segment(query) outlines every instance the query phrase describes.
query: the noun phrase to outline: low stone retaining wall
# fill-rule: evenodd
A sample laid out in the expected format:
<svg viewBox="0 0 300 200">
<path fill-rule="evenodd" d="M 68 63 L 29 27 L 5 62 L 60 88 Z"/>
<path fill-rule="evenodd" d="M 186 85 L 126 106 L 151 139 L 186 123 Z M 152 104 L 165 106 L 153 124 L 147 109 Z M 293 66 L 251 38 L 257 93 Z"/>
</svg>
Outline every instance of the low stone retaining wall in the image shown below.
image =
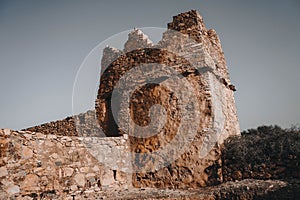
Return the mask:
<svg viewBox="0 0 300 200">
<path fill-rule="evenodd" d="M 114 138 L 87 138 L 50 135 L 26 131 L 13 131 L 6 129 L 0 129 L 0 183 L 0 197 L 21 197 L 25 195 L 34 197 L 52 193 L 60 196 L 78 194 L 84 191 L 93 193 L 109 187 L 116 188 L 127 188 L 131 186 L 131 175 L 125 173 L 118 170 L 122 164 L 126 165 L 131 162 L 126 160 L 121 160 L 115 168 L 113 165 L 107 166 L 101 163 L 91 154 L 86 146 L 86 142 L 93 142 L 97 141 L 97 147 L 99 152 L 113 151 L 117 149 L 123 150 L 127 148 L 126 140 L 122 137 Z"/>
</svg>

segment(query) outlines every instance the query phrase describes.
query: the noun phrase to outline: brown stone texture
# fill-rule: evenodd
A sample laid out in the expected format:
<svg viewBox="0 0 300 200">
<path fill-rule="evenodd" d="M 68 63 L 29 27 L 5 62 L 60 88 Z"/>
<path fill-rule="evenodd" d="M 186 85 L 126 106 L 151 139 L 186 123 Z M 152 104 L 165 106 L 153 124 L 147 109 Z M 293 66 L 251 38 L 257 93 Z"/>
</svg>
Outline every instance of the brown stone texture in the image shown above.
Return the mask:
<svg viewBox="0 0 300 200">
<path fill-rule="evenodd" d="M 51 122 L 28 128 L 22 130 L 22 131 L 41 132 L 45 134 L 61 135 L 66 136 L 83 136 L 87 137 L 92 136 L 102 137 L 105 135 L 103 135 L 100 127 L 96 119 L 96 115 L 95 110 L 91 110 L 84 113 L 72 116 L 73 117 L 68 117 L 64 119 Z"/>
<path fill-rule="evenodd" d="M 193 187 L 201 187 L 218 183 L 222 181 L 221 169 L 220 150 L 219 146 L 227 136 L 240 134 L 233 94 L 234 87 L 230 82 L 225 59 L 218 36 L 214 30 L 207 30 L 200 15 L 197 11 L 193 10 L 173 17 L 173 22 L 168 24 L 168 30 L 164 33 L 161 41 L 156 45 L 151 44 L 142 32 L 135 30 L 130 33 L 122 54 L 120 50 L 111 52 L 114 56 L 116 51 L 120 56 L 114 59 L 110 65 L 105 62 L 105 69 L 101 75 L 100 85 L 96 102 L 96 112 L 100 125 L 107 136 L 117 136 L 129 133 L 130 148 L 134 156 L 132 161 L 133 169 L 139 171 L 133 175 L 133 186 L 138 187 L 182 188 Z M 181 107 L 183 97 L 195 98 L 184 103 L 195 108 L 191 115 L 186 118 L 190 125 L 199 125 L 194 127 L 196 134 L 192 138 L 190 133 L 192 131 L 186 124 L 186 130 L 181 133 L 179 141 L 173 147 L 172 153 L 168 152 L 160 153 L 160 149 L 166 147 L 174 140 L 184 120 L 181 115 L 188 111 L 187 107 Z M 160 120 L 151 119 L 149 113 L 152 106 L 160 104 L 165 110 L 165 122 L 157 133 L 153 134 L 153 129 L 146 129 L 142 127 L 152 124 L 160 125 Z M 172 70 L 178 73 L 186 82 L 182 81 L 175 84 L 170 79 L 173 75 Z M 156 110 L 153 115 L 158 119 L 164 115 L 162 111 Z M 161 65 L 161 74 L 156 73 L 153 68 Z M 179 143 L 189 143 L 185 152 L 180 151 L 184 146 Z M 110 60 L 103 56 L 102 61 Z M 142 134 L 147 137 L 137 137 Z M 129 93 L 123 91 L 134 91 Z M 126 101 L 130 101 L 129 105 Z"/>
<path fill-rule="evenodd" d="M 281 178 L 286 175 L 283 163 L 277 162 L 274 166 L 258 165 L 245 169 L 230 160 L 230 157 L 220 160 L 222 142 L 231 135 L 239 135 L 239 128 L 233 94 L 235 86 L 230 83 L 228 71 L 219 38 L 215 31 L 206 29 L 201 16 L 193 10 L 173 17 L 173 21 L 168 24 L 168 29 L 157 44 L 153 44 L 140 30 L 135 29 L 129 35 L 122 51 L 108 46 L 103 51 L 100 83 L 95 109 L 75 116 L 18 131 L 0 128 L 0 199 L 140 199 L 284 199 L 299 199 L 299 180 L 256 180 L 250 179 L 237 181 L 246 178 Z M 171 143 L 172 151 L 160 151 Z M 293 157 L 285 166 L 293 165 Z M 190 113 L 184 119 L 182 113 Z M 216 186 L 208 187 L 222 182 L 226 182 Z M 104 137 L 103 132 L 108 136 L 118 137 Z M 178 133 L 182 126 L 184 131 Z M 177 141 L 176 146 L 171 142 Z M 127 89 L 133 93 L 126 93 Z M 195 135 L 189 133 L 194 131 Z M 187 149 L 184 144 L 188 144 Z M 295 177 L 299 177 L 299 172 Z"/>
<path fill-rule="evenodd" d="M 153 44 L 151 40 L 149 40 L 149 38 L 139 30 L 138 29 L 134 29 L 130 34 L 129 32 L 128 39 L 124 45 L 124 52 L 129 52 L 136 49 L 137 47 L 140 48 L 149 48 L 153 46 Z"/>
<path fill-rule="evenodd" d="M 278 189 L 287 185 L 282 182 L 261 182 L 258 188 L 255 181 L 238 184 L 229 183 L 206 190 L 200 188 L 223 182 L 220 154 L 220 146 L 227 137 L 240 134 L 234 99 L 235 87 L 230 83 L 228 71 L 219 38 L 215 31 L 206 29 L 201 16 L 194 10 L 175 16 L 158 43 L 154 44 L 139 30 L 135 29 L 129 35 L 122 51 L 108 46 L 103 51 L 100 82 L 94 110 L 61 120 L 27 128 L 22 131 L 0 130 L 1 159 L 0 164 L 0 196 L 7 197 L 13 196 L 19 199 L 35 199 L 42 196 L 46 199 L 73 199 L 72 194 L 78 199 L 95 199 L 101 196 L 112 199 L 219 199 L 226 198 L 247 199 L 243 191 L 247 184 L 252 191 L 251 195 L 255 198 L 256 192 L 267 190 L 274 183 Z M 163 190 L 153 189 L 137 189 L 147 187 L 163 188 Z M 138 187 L 128 191 L 131 186 Z M 198 188 L 194 189 L 180 190 L 187 188 Z M 129 174 L 124 172 L 134 172 Z"/>
<path fill-rule="evenodd" d="M 94 192 L 99 191 L 106 187 L 123 188 L 131 187 L 131 176 L 126 175 L 124 172 L 114 169 L 99 162 L 87 148 L 90 143 L 97 144 L 98 151 L 103 152 L 118 148 L 125 148 L 126 143 L 122 137 L 114 138 L 110 138 L 108 142 L 98 141 L 99 137 L 94 137 L 93 141 L 84 139 L 86 137 L 72 137 L 38 133 L 26 131 L 13 131 L 0 129 L 0 196 L 11 196 L 20 197 L 28 195 L 31 196 L 54 193 L 62 199 L 68 195 L 77 194 L 83 191 L 89 190 Z"/>
</svg>

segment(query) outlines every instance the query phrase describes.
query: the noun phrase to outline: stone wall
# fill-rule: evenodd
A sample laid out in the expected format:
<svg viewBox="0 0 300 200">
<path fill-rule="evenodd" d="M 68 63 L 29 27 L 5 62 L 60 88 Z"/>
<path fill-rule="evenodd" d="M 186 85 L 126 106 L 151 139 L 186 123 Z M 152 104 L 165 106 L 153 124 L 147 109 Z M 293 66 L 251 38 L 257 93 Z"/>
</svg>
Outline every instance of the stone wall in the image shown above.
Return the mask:
<svg viewBox="0 0 300 200">
<path fill-rule="evenodd" d="M 22 196 L 40 197 L 45 196 L 58 195 L 62 199 L 80 194 L 84 191 L 86 193 L 93 193 L 109 187 L 125 189 L 131 187 L 131 176 L 118 170 L 121 166 L 115 167 L 112 165 L 108 166 L 101 163 L 91 153 L 88 149 L 89 144 L 97 145 L 98 151 L 103 153 L 119 149 L 123 150 L 127 148 L 127 143 L 123 137 L 113 138 L 92 138 L 73 137 L 54 135 L 50 134 L 46 135 L 40 133 L 25 131 L 13 131 L 6 129 L 1 129 L 0 132 L 0 192 L 1 199 L 7 199 L 4 197 L 18 197 L 22 199 Z M 119 165 L 130 162 L 121 157 L 123 162 L 119 162 Z"/>
<path fill-rule="evenodd" d="M 128 171 L 133 170 L 132 183 L 134 187 L 182 188 L 207 186 L 222 182 L 220 151 L 220 146 L 227 137 L 240 134 L 234 98 L 235 87 L 231 84 L 224 54 L 218 36 L 214 30 L 208 30 L 204 24 L 202 18 L 197 11 L 193 10 L 173 17 L 173 21 L 168 24 L 168 29 L 157 44 L 153 44 L 140 30 L 134 30 L 129 34 L 123 50 L 107 47 L 103 50 L 100 83 L 94 111 L 90 111 L 76 116 L 26 129 L 27 131 L 40 132 L 51 135 L 82 136 L 96 136 L 98 142 L 104 145 L 114 140 L 119 141 L 118 137 L 123 138 L 128 146 L 128 151 L 118 151 L 110 155 L 112 159 L 117 160 L 123 157 L 130 163 L 123 167 Z M 90 151 L 97 160 L 101 160 L 107 153 L 97 151 L 97 145 L 91 145 Z M 117 138 L 112 139 L 100 138 L 106 136 Z M 113 170 L 121 169 L 117 167 Z"/>
<path fill-rule="evenodd" d="M 130 33 L 123 50 L 110 51 L 111 55 L 105 54 L 101 60 L 107 61 L 106 55 L 112 60 L 110 64 L 105 61 L 101 75 L 96 105 L 96 112 L 100 125 L 107 136 L 118 136 L 129 133 L 130 148 L 133 155 L 133 169 L 137 172 L 133 176 L 133 183 L 135 187 L 170 187 L 181 188 L 205 186 L 218 183 L 222 181 L 221 169 L 220 150 L 219 146 L 229 135 L 240 135 L 233 93 L 236 89 L 230 82 L 225 59 L 218 36 L 214 30 L 207 30 L 200 15 L 197 11 L 193 10 L 173 17 L 173 22 L 168 24 L 168 29 L 163 35 L 162 40 L 154 46 L 141 31 L 135 30 Z M 161 149 L 168 148 L 169 144 L 173 145 L 170 151 L 161 152 Z M 160 105 L 163 110 L 151 108 L 155 105 Z M 183 113 L 189 113 L 189 115 L 183 117 Z M 179 133 L 182 127 L 185 130 Z M 108 52 L 109 47 L 103 52 Z M 175 78 L 180 76 L 180 80 Z"/>
<path fill-rule="evenodd" d="M 69 117 L 68 117 L 64 119 L 51 122 L 24 129 L 22 131 L 40 132 L 44 134 L 62 135 L 65 136 L 72 136 L 91 137 L 89 136 L 98 137 L 104 137 L 104 136 L 98 123 L 97 123 L 95 110 L 90 110 L 90 111 Z"/>
<path fill-rule="evenodd" d="M 299 180 L 291 180 L 288 182 L 276 180 L 266 180 L 266 181 L 250 179 L 241 181 L 227 182 L 214 187 L 210 187 L 182 190 L 177 190 L 149 188 L 132 188 L 131 180 L 132 176 L 116 170 L 123 166 L 112 168 L 99 163 L 94 157 L 88 149 L 88 144 L 97 143 L 100 152 L 108 152 L 118 148 L 125 150 L 127 146 L 126 137 L 102 138 L 89 138 L 48 135 L 26 131 L 14 131 L 6 129 L 0 129 L 0 199 L 32 200 L 47 199 L 67 200 L 90 199 L 108 199 L 112 200 L 119 199 L 175 199 L 210 199 L 214 200 L 221 199 L 297 199 L 299 196 Z M 123 157 L 117 157 L 125 162 L 131 162 Z"/>
</svg>

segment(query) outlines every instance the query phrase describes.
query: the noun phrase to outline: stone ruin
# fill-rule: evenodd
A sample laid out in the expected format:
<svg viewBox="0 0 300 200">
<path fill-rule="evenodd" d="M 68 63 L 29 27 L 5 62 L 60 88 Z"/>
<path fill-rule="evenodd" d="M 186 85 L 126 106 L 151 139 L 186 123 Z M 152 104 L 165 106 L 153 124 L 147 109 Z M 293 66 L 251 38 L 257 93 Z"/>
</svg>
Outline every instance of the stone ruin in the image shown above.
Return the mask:
<svg viewBox="0 0 300 200">
<path fill-rule="evenodd" d="M 168 24 L 168 29 L 157 44 L 153 44 L 144 33 L 135 29 L 129 35 L 123 51 L 107 46 L 103 51 L 100 84 L 94 110 L 61 120 L 25 129 L 21 131 L 12 131 L 5 129 L 0 132 L 1 150 L 0 177 L 2 194 L 8 196 L 19 196 L 49 193 L 58 193 L 65 198 L 69 198 L 73 195 L 84 192 L 88 194 L 110 188 L 142 188 L 146 187 L 159 188 L 195 188 L 215 185 L 222 182 L 220 146 L 227 137 L 240 134 L 234 98 L 235 87 L 231 84 L 225 59 L 219 38 L 215 31 L 206 29 L 202 18 L 197 11 L 192 10 L 173 17 L 173 21 Z M 96 150 L 87 146 L 96 145 Z M 113 152 L 106 157 L 107 152 Z M 100 134 L 101 130 L 106 137 Z"/>
<path fill-rule="evenodd" d="M 240 133 L 233 94 L 234 87 L 230 82 L 225 59 L 218 36 L 214 30 L 207 30 L 200 15 L 197 11 L 191 11 L 174 17 L 172 22 L 168 24 L 168 29 L 163 35 L 162 40 L 155 45 L 139 30 L 135 30 L 130 33 L 123 51 L 107 47 L 102 62 L 103 72 L 101 76 L 100 85 L 96 102 L 96 113 L 101 126 L 107 136 L 115 136 L 129 134 L 129 143 L 131 151 L 134 155 L 132 159 L 134 170 L 139 172 L 133 174 L 133 186 L 138 187 L 172 187 L 181 188 L 205 186 L 222 182 L 222 176 L 218 169 L 209 166 L 221 166 L 218 159 L 220 151 L 219 145 L 230 135 L 236 135 Z M 143 128 L 152 123 L 158 126 L 162 120 L 163 112 L 157 110 L 150 119 L 149 113 L 152 106 L 160 104 L 165 110 L 166 119 L 162 129 L 148 128 Z M 159 151 L 172 142 L 172 150 Z M 180 151 L 184 146 L 181 142 L 189 144 L 185 152 Z M 188 106 L 192 107 L 193 111 L 186 111 Z M 182 103 L 184 97 L 188 97 L 187 101 Z M 186 103 L 186 107 L 179 105 Z"/>
</svg>

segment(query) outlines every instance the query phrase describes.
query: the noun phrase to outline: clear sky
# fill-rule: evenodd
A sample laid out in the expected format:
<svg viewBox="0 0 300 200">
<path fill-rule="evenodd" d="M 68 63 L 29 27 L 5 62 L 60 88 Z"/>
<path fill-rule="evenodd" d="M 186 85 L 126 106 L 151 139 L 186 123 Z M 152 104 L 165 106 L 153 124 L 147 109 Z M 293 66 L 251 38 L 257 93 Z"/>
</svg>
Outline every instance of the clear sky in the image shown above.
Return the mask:
<svg viewBox="0 0 300 200">
<path fill-rule="evenodd" d="M 284 127 L 300 123 L 300 49 L 300 0 L 205 0 L 190 1 L 174 0 L 143 0 L 111 1 L 45 0 L 0 0 L 0 127 L 15 129 L 19 129 L 63 118 L 72 114 L 72 91 L 76 73 L 87 54 L 98 44 L 112 35 L 136 27 L 166 27 L 167 23 L 171 21 L 173 16 L 191 9 L 197 9 L 204 18 L 207 27 L 215 29 L 220 37 L 233 84 L 238 88 L 235 95 L 241 129 L 254 128 L 260 125 L 266 125 L 277 124 Z"/>
</svg>

